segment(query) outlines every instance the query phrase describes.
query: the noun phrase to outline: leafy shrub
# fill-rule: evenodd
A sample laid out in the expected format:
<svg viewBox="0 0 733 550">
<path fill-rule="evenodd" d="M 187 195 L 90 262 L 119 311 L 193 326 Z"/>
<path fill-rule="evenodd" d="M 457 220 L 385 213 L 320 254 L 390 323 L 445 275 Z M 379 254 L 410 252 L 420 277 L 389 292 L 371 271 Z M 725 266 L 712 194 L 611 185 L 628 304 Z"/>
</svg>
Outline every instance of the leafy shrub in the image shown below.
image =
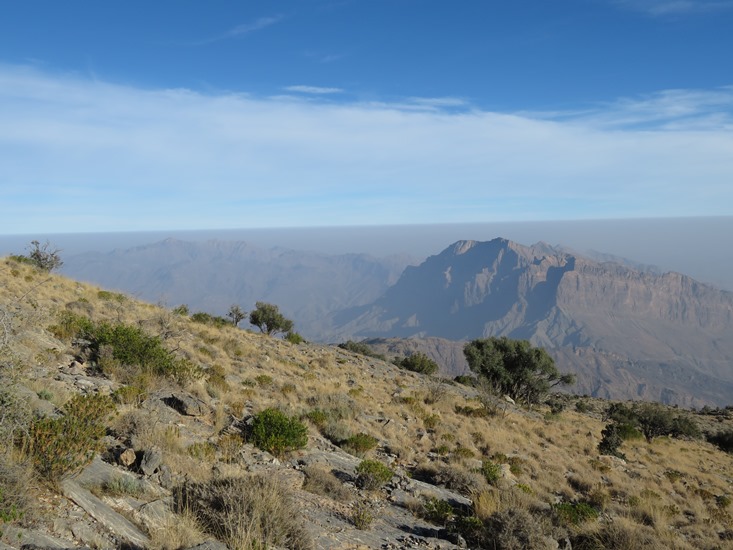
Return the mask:
<svg viewBox="0 0 733 550">
<path fill-rule="evenodd" d="M 492 485 L 497 483 L 501 477 L 502 473 L 501 465 L 497 463 L 490 460 L 483 460 L 481 468 L 481 473 L 484 477 L 488 483 L 492 484 Z"/>
<path fill-rule="evenodd" d="M 588 504 L 583 502 L 573 503 L 564 502 L 553 505 L 554 512 L 562 523 L 567 524 L 577 525 L 597 518 L 599 514 L 597 510 Z"/>
<path fill-rule="evenodd" d="M 291 331 L 289 331 L 285 336 L 285 340 L 291 343 L 296 345 L 301 344 L 305 342 L 305 340 L 299 333 Z"/>
<path fill-rule="evenodd" d="M 289 491 L 273 476 L 256 475 L 249 477 L 237 477 L 217 478 L 207 483 L 187 484 L 174 493 L 174 504 L 176 511 L 182 513 L 190 511 L 206 531 L 233 549 L 252 550 L 277 547 L 295 550 L 312 550 L 313 544 L 299 517 L 298 510 Z"/>
<path fill-rule="evenodd" d="M 377 359 L 386 360 L 386 357 L 373 351 L 366 343 L 362 342 L 355 342 L 349 339 L 348 341 L 337 345 L 342 349 L 363 355 L 368 357 L 372 357 Z"/>
<path fill-rule="evenodd" d="M 66 475 L 86 465 L 100 448 L 99 443 L 106 431 L 104 420 L 115 409 L 111 397 L 98 395 L 91 396 L 75 396 L 64 406 L 65 414 L 58 418 L 39 418 L 32 423 L 29 436 L 30 453 L 35 469 L 47 480 L 54 482 Z"/>
<path fill-rule="evenodd" d="M 368 434 L 362 432 L 351 436 L 344 441 L 341 445 L 342 448 L 347 451 L 358 456 L 362 456 L 377 446 L 378 440 L 374 437 Z"/>
<path fill-rule="evenodd" d="M 710 434 L 707 436 L 707 440 L 725 452 L 729 453 L 733 453 L 733 430 L 729 430 L 714 434 Z"/>
<path fill-rule="evenodd" d="M 591 408 L 587 401 L 581 400 L 576 402 L 575 407 L 576 412 L 583 413 L 587 413 Z"/>
<path fill-rule="evenodd" d="M 611 422 L 602 431 L 602 438 L 598 446 L 599 453 L 606 455 L 610 455 L 625 459 L 625 455 L 618 450 L 622 443 L 624 441 L 619 433 L 618 423 Z"/>
<path fill-rule="evenodd" d="M 454 382 L 470 387 L 478 387 L 479 382 L 477 378 L 473 376 L 465 375 L 459 375 L 454 378 Z"/>
<path fill-rule="evenodd" d="M 127 301 L 127 297 L 123 294 L 104 290 L 99 290 L 97 293 L 97 297 L 102 300 L 109 301 L 115 301 L 119 303 L 123 303 Z"/>
<path fill-rule="evenodd" d="M 313 423 L 317 428 L 321 429 L 325 427 L 329 419 L 329 416 L 327 412 L 320 409 L 314 409 L 306 413 L 305 417 Z"/>
<path fill-rule="evenodd" d="M 430 359 L 427 355 L 421 352 L 417 352 L 403 359 L 399 362 L 399 366 L 404 369 L 423 374 L 431 375 L 437 372 L 439 368 L 438 364 L 434 360 Z"/>
<path fill-rule="evenodd" d="M 375 490 L 380 488 L 392 479 L 394 472 L 380 461 L 374 460 L 365 460 L 360 463 L 356 469 L 357 478 L 356 483 L 361 488 L 369 490 Z"/>
<path fill-rule="evenodd" d="M 287 451 L 302 448 L 307 444 L 307 427 L 294 417 L 289 417 L 278 409 L 268 408 L 258 414 L 254 418 L 250 436 L 253 444 L 259 448 L 278 456 Z"/>
<path fill-rule="evenodd" d="M 114 371 L 126 367 L 139 367 L 143 373 L 149 373 L 157 376 L 173 378 L 182 383 L 198 378 L 202 375 L 201 369 L 189 361 L 176 359 L 174 355 L 164 347 L 159 337 L 147 335 L 140 327 L 123 324 L 103 323 L 85 325 L 78 335 L 92 341 L 91 350 L 94 357 L 99 363 L 102 370 Z"/>
<path fill-rule="evenodd" d="M 360 530 L 368 530 L 374 520 L 374 516 L 372 508 L 367 501 L 359 501 L 352 506 L 350 518 L 355 527 Z"/>
<path fill-rule="evenodd" d="M 192 314 L 190 318 L 194 322 L 210 326 L 217 328 L 221 328 L 225 326 L 230 326 L 231 322 L 227 319 L 223 317 L 219 316 L 215 316 L 208 313 L 202 312 L 197 312 Z"/>
<path fill-rule="evenodd" d="M 57 323 L 47 328 L 56 338 L 63 339 L 69 339 L 79 334 L 91 331 L 93 327 L 92 321 L 87 317 L 80 315 L 68 310 L 61 310 L 56 317 Z"/>
<path fill-rule="evenodd" d="M 433 523 L 444 526 L 448 525 L 455 517 L 455 512 L 452 506 L 447 501 L 435 498 L 436 497 L 429 497 L 423 503 L 422 516 L 427 520 Z"/>
<path fill-rule="evenodd" d="M 190 312 L 189 309 L 188 305 L 184 304 L 182 304 L 172 309 L 172 313 L 176 315 L 185 316 L 183 317 L 188 316 Z"/>
</svg>

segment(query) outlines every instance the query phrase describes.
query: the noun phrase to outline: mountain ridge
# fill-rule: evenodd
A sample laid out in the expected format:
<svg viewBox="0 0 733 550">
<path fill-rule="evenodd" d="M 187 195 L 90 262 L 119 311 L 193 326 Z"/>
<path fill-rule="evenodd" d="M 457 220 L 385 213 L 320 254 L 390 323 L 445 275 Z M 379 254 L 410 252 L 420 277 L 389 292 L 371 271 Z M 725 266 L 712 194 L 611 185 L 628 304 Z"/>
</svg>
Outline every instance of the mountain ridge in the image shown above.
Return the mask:
<svg viewBox="0 0 733 550">
<path fill-rule="evenodd" d="M 733 374 L 730 367 L 733 356 L 733 293 L 719 290 L 676 272 L 654 273 L 611 262 L 599 262 L 540 243 L 527 247 L 502 238 L 489 241 L 458 241 L 419 265 L 406 268 L 399 280 L 371 304 L 335 317 L 342 334 L 360 338 L 415 338 L 436 337 L 459 341 L 491 336 L 505 336 L 524 339 L 550 349 L 586 382 L 580 387 L 606 392 L 611 396 L 653 398 L 688 404 L 700 399 L 723 403 L 733 400 Z M 588 378 L 587 368 L 602 366 L 598 379 L 623 384 L 623 389 L 597 389 L 597 380 Z M 671 376 L 668 380 L 647 372 L 655 366 Z"/>
</svg>

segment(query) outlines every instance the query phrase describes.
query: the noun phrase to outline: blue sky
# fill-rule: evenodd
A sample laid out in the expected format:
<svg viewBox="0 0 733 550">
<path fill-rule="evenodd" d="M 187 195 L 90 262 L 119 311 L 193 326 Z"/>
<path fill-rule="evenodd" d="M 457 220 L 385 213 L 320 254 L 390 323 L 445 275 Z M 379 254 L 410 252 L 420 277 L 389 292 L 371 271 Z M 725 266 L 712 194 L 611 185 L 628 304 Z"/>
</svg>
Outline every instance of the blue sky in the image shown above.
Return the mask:
<svg viewBox="0 0 733 550">
<path fill-rule="evenodd" d="M 510 2 L 410 0 L 314 0 L 255 2 L 134 1 L 116 2 L 23 0 L 0 6 L 0 234 L 254 227 L 354 225 L 732 215 L 733 206 L 733 0 L 514 0 Z"/>
</svg>

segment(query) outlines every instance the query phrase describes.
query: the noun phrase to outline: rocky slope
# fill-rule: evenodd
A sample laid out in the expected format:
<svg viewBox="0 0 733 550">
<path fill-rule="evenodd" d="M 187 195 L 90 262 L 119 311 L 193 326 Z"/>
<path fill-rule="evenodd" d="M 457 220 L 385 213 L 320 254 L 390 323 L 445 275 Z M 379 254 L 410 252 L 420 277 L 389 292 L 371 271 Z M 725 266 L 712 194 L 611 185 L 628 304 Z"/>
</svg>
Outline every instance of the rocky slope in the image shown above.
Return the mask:
<svg viewBox="0 0 733 550">
<path fill-rule="evenodd" d="M 688 405 L 733 403 L 733 294 L 715 289 L 678 273 L 655 274 L 616 263 L 597 261 L 560 251 L 542 243 L 528 247 L 498 238 L 488 242 L 460 241 L 416 267 L 408 267 L 396 284 L 371 304 L 341 312 L 334 318 L 342 337 L 389 337 L 412 338 L 437 337 L 457 341 L 497 335 L 526 339 L 551 351 L 563 370 L 575 371 L 580 381 L 575 391 L 605 397 L 650 399 Z M 434 355 L 456 357 L 451 344 Z M 460 365 L 453 364 L 449 370 L 460 370 Z"/>
<path fill-rule="evenodd" d="M 663 549 L 722 548 L 733 540 L 731 506 L 733 458 L 701 439 L 629 439 L 622 444 L 626 460 L 597 453 L 608 402 L 565 397 L 563 407 L 526 410 L 466 388 L 401 370 L 394 365 L 329 346 L 292 343 L 228 326 L 216 327 L 125 296 L 35 270 L 24 264 L 2 259 L 0 269 L 0 427 L 5 445 L 0 451 L 0 548 L 134 548 L 211 550 L 269 548 L 297 549 L 508 548 L 546 549 L 571 548 Z M 254 422 L 273 408 L 304 424 L 306 438 L 293 448 L 271 454 L 255 436 Z M 78 338 L 79 328 L 90 324 L 120 329 L 123 337 L 92 352 L 94 342 Z M 708 432 L 733 432 L 731 411 L 721 410 L 705 415 L 683 414 Z M 160 345 L 178 370 L 159 372 L 115 352 L 144 344 L 142 363 L 160 355 Z M 360 472 L 363 459 L 377 460 L 392 470 L 381 485 L 369 486 Z M 78 406 L 112 396 L 112 414 L 78 415 Z M 50 477 L 49 465 L 65 466 L 65 457 L 75 457 L 76 466 Z M 69 454 L 78 442 L 89 440 L 82 453 Z M 54 426 L 75 426 L 76 432 L 55 430 Z M 102 429 L 96 441 L 87 428 Z"/>
</svg>

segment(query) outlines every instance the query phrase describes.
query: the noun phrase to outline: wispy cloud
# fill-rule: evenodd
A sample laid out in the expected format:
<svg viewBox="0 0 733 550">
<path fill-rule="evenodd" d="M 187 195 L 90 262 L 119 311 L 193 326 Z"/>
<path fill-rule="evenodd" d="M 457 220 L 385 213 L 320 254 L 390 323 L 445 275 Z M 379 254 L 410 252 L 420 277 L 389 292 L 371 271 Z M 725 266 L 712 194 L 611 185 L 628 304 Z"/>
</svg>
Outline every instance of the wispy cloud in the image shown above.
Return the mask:
<svg viewBox="0 0 733 550">
<path fill-rule="evenodd" d="M 733 9 L 733 1 L 729 0 L 614 0 L 614 3 L 626 8 L 647 13 L 656 16 L 665 16 L 712 12 Z"/>
<path fill-rule="evenodd" d="M 238 94 L 204 94 L 187 90 L 148 90 L 74 77 L 61 77 L 28 68 L 0 65 L 0 213 L 4 232 L 29 233 L 174 228 L 336 225 L 652 216 L 733 214 L 733 127 L 731 120 L 733 89 L 661 91 L 648 97 L 628 98 L 579 113 L 500 113 L 471 108 L 456 109 L 453 101 L 430 101 L 427 109 L 408 99 L 395 103 L 370 104 L 327 101 L 294 101 L 292 97 L 262 98 Z"/>
<path fill-rule="evenodd" d="M 304 85 L 294 85 L 283 88 L 287 91 L 299 93 L 310 94 L 322 95 L 329 94 L 337 94 L 345 92 L 343 89 L 334 87 L 323 87 Z"/>
<path fill-rule="evenodd" d="M 269 27 L 279 22 L 284 18 L 282 15 L 261 17 L 252 22 L 241 24 L 234 27 L 218 35 L 193 42 L 194 44 L 199 45 L 211 43 L 219 41 L 243 36 Z"/>
</svg>

